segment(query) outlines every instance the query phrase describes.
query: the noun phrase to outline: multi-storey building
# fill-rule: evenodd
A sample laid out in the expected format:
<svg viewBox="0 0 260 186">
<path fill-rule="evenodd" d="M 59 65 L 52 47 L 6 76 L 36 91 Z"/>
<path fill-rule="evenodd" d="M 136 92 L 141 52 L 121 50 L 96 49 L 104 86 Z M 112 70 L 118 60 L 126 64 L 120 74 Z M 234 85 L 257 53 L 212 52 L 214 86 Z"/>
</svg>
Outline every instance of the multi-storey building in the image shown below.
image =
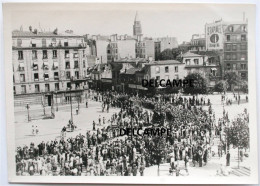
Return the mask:
<svg viewBox="0 0 260 186">
<path fill-rule="evenodd" d="M 80 95 L 83 95 L 84 88 L 86 87 L 85 77 L 87 73 L 87 63 L 85 53 L 86 46 L 83 37 L 73 34 L 72 31 L 68 31 L 62 34 L 56 29 L 52 32 L 39 32 L 35 29 L 33 32 L 30 26 L 30 31 L 19 31 L 17 30 L 12 32 L 12 52 L 13 74 L 15 102 L 16 105 L 23 105 L 27 103 L 34 104 L 38 104 L 42 102 L 50 106 L 53 100 L 53 94 L 56 94 L 57 100 L 60 103 L 64 103 L 71 98 L 65 93 L 69 90 L 75 92 L 80 92 Z"/>
<path fill-rule="evenodd" d="M 143 41 L 137 41 L 136 44 L 136 58 L 148 58 L 155 59 L 155 42 L 150 38 L 151 39 L 146 38 L 145 37 Z"/>
<path fill-rule="evenodd" d="M 225 28 L 224 29 L 224 71 L 233 71 L 237 72 L 239 76 L 243 79 L 247 80 L 248 78 L 248 52 L 247 47 L 248 49 L 247 32 L 247 22 L 241 22 L 239 23 L 233 23 L 227 24 Z"/>
<path fill-rule="evenodd" d="M 212 87 L 221 79 L 221 72 L 220 59 L 217 53 L 211 51 L 199 52 L 198 53 L 200 54 L 191 53 L 193 52 L 188 51 L 182 55 L 182 61 L 185 65 L 185 69 L 187 73 L 187 74 L 192 73 L 199 73 L 205 78 L 209 81 L 209 86 Z"/>
<path fill-rule="evenodd" d="M 190 51 L 205 51 L 206 49 L 206 42 L 205 35 L 195 34 L 191 36 L 193 37 L 192 38 L 190 42 Z"/>
<path fill-rule="evenodd" d="M 205 28 L 206 36 L 206 50 L 217 51 L 219 52 L 221 59 L 222 72 L 223 76 L 227 71 L 233 71 L 237 73 L 241 78 L 246 80 L 248 76 L 248 52 L 247 48 L 248 43 L 247 38 L 247 21 L 235 22 L 225 22 L 221 20 L 212 23 L 206 24 Z"/>
<path fill-rule="evenodd" d="M 178 48 L 178 44 L 177 39 L 176 37 L 167 37 L 169 36 L 165 37 L 157 38 L 153 39 L 157 42 L 160 42 L 160 52 L 164 51 L 165 49 L 169 49 Z"/>
</svg>

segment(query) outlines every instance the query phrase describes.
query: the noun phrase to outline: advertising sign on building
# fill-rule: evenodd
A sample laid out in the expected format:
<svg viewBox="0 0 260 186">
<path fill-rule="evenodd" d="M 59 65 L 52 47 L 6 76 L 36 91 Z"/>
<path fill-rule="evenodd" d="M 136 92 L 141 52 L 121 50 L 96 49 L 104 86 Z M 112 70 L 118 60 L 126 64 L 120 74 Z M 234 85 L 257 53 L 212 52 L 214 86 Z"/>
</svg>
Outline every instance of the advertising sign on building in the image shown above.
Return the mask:
<svg viewBox="0 0 260 186">
<path fill-rule="evenodd" d="M 205 25 L 206 45 L 206 49 L 209 50 L 216 50 L 223 49 L 223 28 L 222 21 L 216 21 L 213 23 L 207 24 Z"/>
</svg>

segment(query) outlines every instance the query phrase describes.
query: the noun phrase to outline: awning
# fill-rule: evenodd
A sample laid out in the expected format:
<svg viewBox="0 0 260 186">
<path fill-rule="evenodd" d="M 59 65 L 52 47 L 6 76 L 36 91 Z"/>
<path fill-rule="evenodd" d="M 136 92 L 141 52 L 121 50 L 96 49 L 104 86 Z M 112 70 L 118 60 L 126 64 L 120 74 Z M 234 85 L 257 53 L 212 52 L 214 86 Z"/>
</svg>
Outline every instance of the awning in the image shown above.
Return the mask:
<svg viewBox="0 0 260 186">
<path fill-rule="evenodd" d="M 19 63 L 20 68 L 21 67 L 24 67 L 24 63 Z"/>
</svg>

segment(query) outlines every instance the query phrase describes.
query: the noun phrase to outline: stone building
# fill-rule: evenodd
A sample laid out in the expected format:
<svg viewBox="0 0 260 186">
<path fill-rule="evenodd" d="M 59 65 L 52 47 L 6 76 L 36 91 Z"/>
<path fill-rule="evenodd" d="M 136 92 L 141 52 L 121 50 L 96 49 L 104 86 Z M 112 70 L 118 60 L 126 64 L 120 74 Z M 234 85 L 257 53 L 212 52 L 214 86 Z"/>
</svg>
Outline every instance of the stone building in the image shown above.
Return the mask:
<svg viewBox="0 0 260 186">
<path fill-rule="evenodd" d="M 68 102 L 71 98 L 66 94 L 70 88 L 73 93 L 72 98 L 77 94 L 83 97 L 84 90 L 86 86 L 85 78 L 87 73 L 87 63 L 85 54 L 86 46 L 83 37 L 76 35 L 71 31 L 67 31 L 64 33 L 58 33 L 57 28 L 52 32 L 40 32 L 35 29 L 34 32 L 30 26 L 29 31 L 22 31 L 16 30 L 12 32 L 12 53 L 13 75 L 13 80 L 14 84 L 13 87 L 15 99 L 15 106 L 22 106 L 27 103 L 32 104 L 39 104 L 43 103 L 47 105 L 52 105 L 54 93 L 57 102 L 62 104 Z"/>
</svg>

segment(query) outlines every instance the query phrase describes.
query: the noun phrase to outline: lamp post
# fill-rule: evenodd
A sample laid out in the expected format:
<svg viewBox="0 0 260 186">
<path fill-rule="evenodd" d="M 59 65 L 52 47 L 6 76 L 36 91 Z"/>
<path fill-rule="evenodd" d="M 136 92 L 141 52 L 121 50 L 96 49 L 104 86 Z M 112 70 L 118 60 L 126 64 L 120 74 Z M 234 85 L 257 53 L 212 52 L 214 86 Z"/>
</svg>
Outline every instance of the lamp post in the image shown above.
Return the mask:
<svg viewBox="0 0 260 186">
<path fill-rule="evenodd" d="M 30 118 L 29 109 L 30 107 L 28 102 L 26 105 L 26 107 L 28 115 L 28 122 L 30 122 Z"/>
<path fill-rule="evenodd" d="M 58 107 L 57 96 L 57 91 L 55 91 L 56 97 L 56 111 L 58 111 Z"/>
<path fill-rule="evenodd" d="M 71 112 L 71 121 L 73 124 L 73 119 L 72 106 L 72 96 L 71 95 L 72 87 L 73 75 L 70 79 L 70 98 Z"/>
</svg>

